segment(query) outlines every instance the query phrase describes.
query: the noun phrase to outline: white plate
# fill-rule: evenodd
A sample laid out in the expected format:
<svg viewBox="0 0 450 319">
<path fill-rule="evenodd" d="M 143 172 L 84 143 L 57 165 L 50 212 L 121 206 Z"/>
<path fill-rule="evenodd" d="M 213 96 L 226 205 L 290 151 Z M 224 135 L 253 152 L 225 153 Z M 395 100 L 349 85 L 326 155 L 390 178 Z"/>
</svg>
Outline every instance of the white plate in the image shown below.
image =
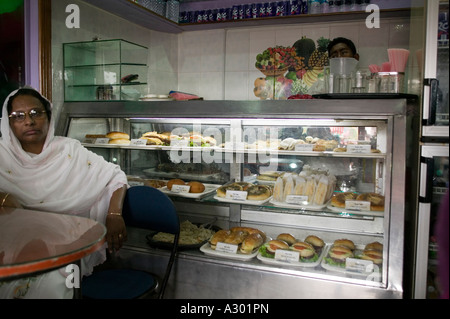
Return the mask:
<svg viewBox="0 0 450 319">
<path fill-rule="evenodd" d="M 261 205 L 265 203 L 271 199 L 272 197 L 262 200 L 236 200 L 220 197 L 216 195 L 213 198 L 221 202 L 233 203 L 234 204 L 253 205 Z"/>
<path fill-rule="evenodd" d="M 277 207 L 288 208 L 298 209 L 315 210 L 321 210 L 326 207 L 329 203 L 329 201 L 326 203 L 322 205 L 306 205 L 294 204 L 290 204 L 285 202 L 281 202 L 273 200 L 271 200 L 270 203 L 275 206 Z"/>
<path fill-rule="evenodd" d="M 331 205 L 328 205 L 327 208 L 328 209 L 335 212 L 346 213 L 358 215 L 365 215 L 380 216 L 384 215 L 384 211 L 364 211 L 347 209 L 343 208 L 335 207 Z"/>
<path fill-rule="evenodd" d="M 243 261 L 247 261 L 253 259 L 258 253 L 258 248 L 254 253 L 250 254 L 243 254 L 238 251 L 237 253 L 227 253 L 211 249 L 210 245 L 209 243 L 205 243 L 204 245 L 200 247 L 200 251 L 201 251 L 207 255 L 212 256 L 225 258 L 238 260 Z"/>
<path fill-rule="evenodd" d="M 370 272 L 362 272 L 364 273 L 348 270 L 344 267 L 333 265 L 327 263 L 325 258 L 326 256 L 327 258 L 329 249 L 332 247 L 332 243 L 331 245 L 327 245 L 326 249 L 324 249 L 324 254 L 321 263 L 321 267 L 329 271 L 336 272 L 347 275 L 351 275 L 359 278 L 371 276 L 370 279 L 372 282 L 374 278 L 378 280 L 376 281 L 381 281 L 381 274 L 377 272 L 378 273 Z M 355 255 L 360 255 L 364 249 L 365 245 L 356 245 L 355 251 Z M 376 266 L 375 264 L 374 267 Z"/>
<path fill-rule="evenodd" d="M 263 257 L 260 252 L 259 254 L 258 252 L 257 259 L 258 259 L 264 263 L 279 266 L 286 266 L 303 267 L 307 267 L 309 268 L 318 266 L 321 262 L 323 257 L 326 250 L 325 248 L 324 248 L 318 258 L 317 261 L 309 263 L 300 261 L 296 262 L 292 262 L 277 260 L 274 258 Z"/>
<path fill-rule="evenodd" d="M 174 192 L 168 189 L 167 186 L 160 188 L 160 190 L 168 195 L 181 197 L 190 198 L 201 198 L 211 193 L 216 191 L 217 188 L 221 186 L 222 185 L 208 184 L 204 184 L 205 188 L 205 190 L 201 193 L 182 193 Z"/>
</svg>

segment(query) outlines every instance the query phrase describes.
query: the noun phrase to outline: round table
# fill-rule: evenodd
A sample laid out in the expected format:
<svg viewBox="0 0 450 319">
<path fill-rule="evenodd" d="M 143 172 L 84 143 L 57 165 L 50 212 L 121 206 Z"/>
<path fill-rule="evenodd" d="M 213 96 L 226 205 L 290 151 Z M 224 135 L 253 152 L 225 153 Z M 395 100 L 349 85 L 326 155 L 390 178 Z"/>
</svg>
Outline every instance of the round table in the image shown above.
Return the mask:
<svg viewBox="0 0 450 319">
<path fill-rule="evenodd" d="M 78 261 L 85 256 L 99 249 L 105 241 L 106 229 L 104 225 L 91 219 L 72 215 L 45 212 L 23 209 L 0 207 L 0 281 L 13 278 L 52 270 Z"/>
</svg>

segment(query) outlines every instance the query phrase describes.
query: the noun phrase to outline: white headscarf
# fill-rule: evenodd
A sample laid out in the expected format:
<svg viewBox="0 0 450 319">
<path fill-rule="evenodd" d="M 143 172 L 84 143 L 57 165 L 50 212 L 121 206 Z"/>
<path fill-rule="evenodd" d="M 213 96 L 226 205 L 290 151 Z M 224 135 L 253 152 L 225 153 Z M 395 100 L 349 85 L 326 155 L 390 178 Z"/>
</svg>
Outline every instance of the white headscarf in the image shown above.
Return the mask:
<svg viewBox="0 0 450 319">
<path fill-rule="evenodd" d="M 19 90 L 15 90 L 7 97 L 4 103 L 2 113 L 0 147 L 0 191 L 9 193 L 15 196 L 25 208 L 59 213 L 72 214 L 91 218 L 102 223 L 105 223 L 109 202 L 113 192 L 127 184 L 126 176 L 119 166 L 108 162 L 98 155 L 84 148 L 78 140 L 54 135 L 54 115 L 49 124 L 49 129 L 43 149 L 41 153 L 33 156 L 23 150 L 20 143 L 10 128 L 7 109 L 8 100 Z"/>
</svg>

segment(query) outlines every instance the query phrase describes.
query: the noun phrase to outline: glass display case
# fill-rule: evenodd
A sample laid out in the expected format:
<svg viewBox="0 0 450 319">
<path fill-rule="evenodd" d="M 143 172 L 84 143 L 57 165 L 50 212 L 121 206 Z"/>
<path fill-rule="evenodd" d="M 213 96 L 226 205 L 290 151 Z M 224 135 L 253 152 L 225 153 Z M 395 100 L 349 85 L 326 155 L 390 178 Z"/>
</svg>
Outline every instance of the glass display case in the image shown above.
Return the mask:
<svg viewBox="0 0 450 319">
<path fill-rule="evenodd" d="M 147 74 L 148 70 L 147 66 L 148 50 L 146 47 L 123 40 L 118 39 L 116 40 L 102 40 L 85 42 L 67 43 L 63 44 L 64 56 L 64 83 L 65 101 L 84 101 L 107 100 L 137 100 L 143 95 L 147 93 Z"/>
<path fill-rule="evenodd" d="M 130 185 L 146 185 L 157 187 L 173 199 L 182 220 L 196 224 L 213 222 L 215 227 L 231 231 L 240 227 L 249 234 L 255 229 L 263 233 L 266 238 L 250 252 L 241 252 L 242 245 L 224 244 L 214 247 L 208 239 L 179 253 L 169 294 L 174 298 L 226 298 L 245 298 L 250 288 L 253 298 L 272 298 L 275 290 L 279 298 L 376 298 L 402 298 L 403 256 L 406 197 L 416 196 L 414 185 L 405 185 L 407 172 L 417 164 L 407 151 L 417 137 L 408 133 L 411 126 L 419 125 L 411 118 L 416 102 L 414 98 L 397 95 L 396 99 L 331 99 L 272 101 L 110 102 L 106 111 L 105 103 L 64 103 L 59 133 L 79 140 L 89 149 L 120 165 L 128 176 Z M 166 252 L 156 245 L 139 229 L 130 229 L 130 240 L 120 254 L 131 257 L 137 267 L 159 267 Z M 298 242 L 306 242 L 309 235 L 317 237 L 324 246 L 316 245 L 311 259 L 289 242 L 290 248 L 271 255 L 270 241 L 278 239 L 280 234 L 289 234 Z M 114 139 L 104 137 L 111 132 L 123 132 L 129 136 L 125 144 L 114 144 Z M 342 259 L 334 249 L 342 244 L 341 239 L 351 242 L 349 255 Z M 188 182 L 200 182 L 204 187 L 199 193 L 183 186 Z M 169 180 L 183 180 L 182 186 L 169 186 Z M 374 243 L 379 248 L 373 249 L 368 246 Z"/>
</svg>

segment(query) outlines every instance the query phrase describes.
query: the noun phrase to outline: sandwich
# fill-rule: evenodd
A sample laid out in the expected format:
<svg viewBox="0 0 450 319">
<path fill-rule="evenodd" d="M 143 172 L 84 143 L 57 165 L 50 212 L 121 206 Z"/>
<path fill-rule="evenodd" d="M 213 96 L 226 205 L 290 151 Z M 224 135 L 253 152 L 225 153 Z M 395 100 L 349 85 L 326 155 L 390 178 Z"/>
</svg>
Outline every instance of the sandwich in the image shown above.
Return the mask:
<svg viewBox="0 0 450 319">
<path fill-rule="evenodd" d="M 333 245 L 330 249 L 328 255 L 329 256 L 325 258 L 328 264 L 341 267 L 345 267 L 345 263 L 347 258 L 352 257 L 354 256 L 352 250 L 347 247 L 343 246 L 339 246 Z"/>
<path fill-rule="evenodd" d="M 309 244 L 305 242 L 295 242 L 290 248 L 291 250 L 299 252 L 299 257 L 301 262 L 313 262 L 317 260 L 318 256 L 315 251 L 312 245 Z"/>
<path fill-rule="evenodd" d="M 287 250 L 289 249 L 289 245 L 285 242 L 280 240 L 272 240 L 260 247 L 259 251 L 263 257 L 270 258 L 274 258 L 275 254 L 275 251 L 279 249 L 283 249 Z"/>
</svg>

